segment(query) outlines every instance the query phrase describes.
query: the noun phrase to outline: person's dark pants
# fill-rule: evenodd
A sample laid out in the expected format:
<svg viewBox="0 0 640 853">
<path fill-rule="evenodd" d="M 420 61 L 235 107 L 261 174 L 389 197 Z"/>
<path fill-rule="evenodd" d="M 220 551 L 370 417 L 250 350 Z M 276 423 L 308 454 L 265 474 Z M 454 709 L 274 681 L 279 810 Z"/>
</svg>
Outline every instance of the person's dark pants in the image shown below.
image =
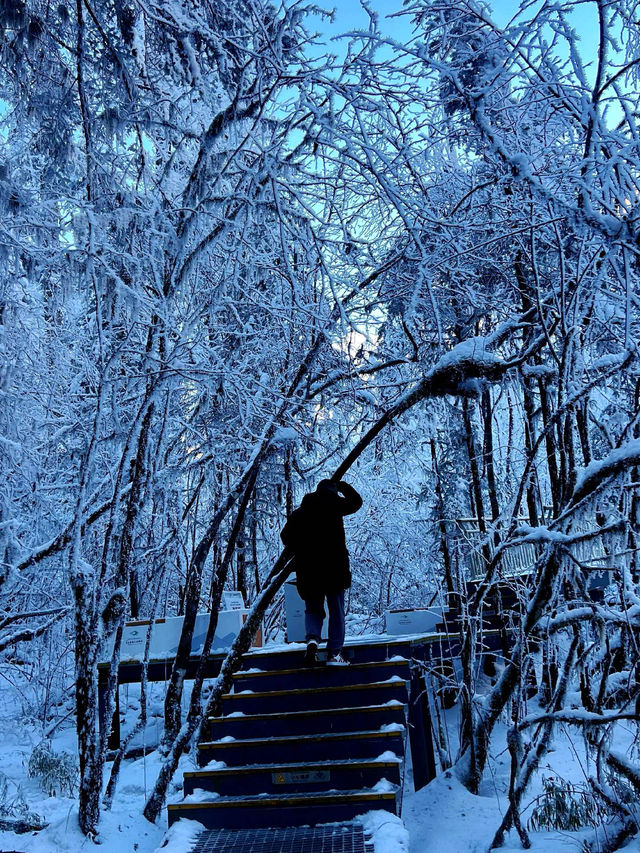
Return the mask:
<svg viewBox="0 0 640 853">
<path fill-rule="evenodd" d="M 326 599 L 329 616 L 327 649 L 330 654 L 337 654 L 343 649 L 345 634 L 345 621 L 344 608 L 345 590 L 334 593 L 320 594 L 305 598 L 305 619 L 306 641 L 313 639 L 320 642 L 325 614 L 324 604 Z"/>
</svg>

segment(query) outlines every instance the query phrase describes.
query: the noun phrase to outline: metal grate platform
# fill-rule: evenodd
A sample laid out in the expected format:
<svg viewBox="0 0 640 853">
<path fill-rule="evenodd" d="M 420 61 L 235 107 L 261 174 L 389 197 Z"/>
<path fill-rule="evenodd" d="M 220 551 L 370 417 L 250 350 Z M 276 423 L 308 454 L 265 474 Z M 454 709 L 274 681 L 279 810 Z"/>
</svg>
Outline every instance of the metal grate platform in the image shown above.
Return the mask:
<svg viewBox="0 0 640 853">
<path fill-rule="evenodd" d="M 357 825 L 349 824 L 312 827 L 260 828 L 248 830 L 236 830 L 218 829 L 205 831 L 198 838 L 192 853 L 373 853 L 373 844 L 366 839 L 362 827 Z"/>
</svg>

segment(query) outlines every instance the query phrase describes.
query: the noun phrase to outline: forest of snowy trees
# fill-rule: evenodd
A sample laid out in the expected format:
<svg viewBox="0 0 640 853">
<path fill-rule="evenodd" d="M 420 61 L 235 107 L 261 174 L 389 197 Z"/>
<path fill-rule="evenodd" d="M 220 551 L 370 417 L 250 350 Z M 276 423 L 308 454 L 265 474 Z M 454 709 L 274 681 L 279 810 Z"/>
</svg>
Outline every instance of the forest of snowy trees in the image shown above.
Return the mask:
<svg viewBox="0 0 640 853">
<path fill-rule="evenodd" d="M 122 627 L 130 619 L 184 614 L 183 636 L 169 681 L 160 749 L 166 760 L 143 813 L 157 820 L 175 767 L 216 696 L 196 683 L 186 714 L 179 713 L 195 613 L 218 608 L 223 587 L 239 589 L 256 608 L 223 672 L 231 670 L 265 611 L 272 637 L 281 626 L 281 586 L 285 578 L 278 534 L 288 513 L 321 477 L 348 475 L 366 502 L 349 532 L 354 578 L 349 608 L 363 631 L 381 630 L 386 607 L 427 605 L 434 596 L 461 595 L 464 625 L 458 693 L 462 733 L 455 770 L 471 792 L 479 790 L 495 724 L 507 720 L 512 761 L 511 805 L 494 843 L 514 824 L 528 845 L 518 817 L 521 800 L 560 722 L 578 728 L 595 760 L 590 785 L 612 824 L 605 853 L 639 830 L 640 753 L 614 750 L 611 733 L 616 720 L 637 720 L 640 712 L 640 358 L 640 5 L 635 0 L 527 1 L 504 28 L 480 0 L 406 0 L 389 20 L 368 9 L 366 27 L 327 44 L 319 35 L 329 14 L 294 0 L 5 0 L 1 6 L 0 135 L 0 670 L 5 701 L 47 739 L 59 725 L 77 726 L 79 826 L 91 836 L 118 788 L 98 726 L 97 664 L 115 639 L 108 707 L 113 708 Z M 510 657 L 487 693 L 476 693 L 479 618 L 487 592 L 515 549 L 534 554 L 533 580 Z M 465 549 L 457 519 L 471 519 L 484 583 L 465 597 Z M 546 671 L 535 715 L 524 711 L 525 673 L 539 656 Z M 590 577 L 602 569 L 611 574 L 602 602 L 588 596 Z M 590 16 L 593 50 L 584 50 L 575 27 L 582 12 Z"/>
</svg>

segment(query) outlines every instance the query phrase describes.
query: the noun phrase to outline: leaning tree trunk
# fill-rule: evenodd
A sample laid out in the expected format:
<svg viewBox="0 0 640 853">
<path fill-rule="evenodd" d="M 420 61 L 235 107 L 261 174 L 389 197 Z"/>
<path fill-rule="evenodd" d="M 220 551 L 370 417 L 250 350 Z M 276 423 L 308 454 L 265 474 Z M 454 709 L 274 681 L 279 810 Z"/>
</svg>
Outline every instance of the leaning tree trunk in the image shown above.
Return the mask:
<svg viewBox="0 0 640 853">
<path fill-rule="evenodd" d="M 387 426 L 418 403 L 430 398 L 448 395 L 468 396 L 468 380 L 482 378 L 497 381 L 515 364 L 496 359 L 461 357 L 452 368 L 450 352 L 439 361 L 416 386 L 403 395 L 397 403 L 380 417 L 361 438 L 332 475 L 334 481 L 340 480 L 360 456 Z M 231 688 L 233 674 L 241 664 L 243 656 L 247 651 L 260 627 L 267 608 L 292 571 L 288 564 L 290 556 L 286 550 L 280 554 L 269 577 L 223 663 L 217 680 L 201 720 L 215 713 L 219 708 L 222 696 Z M 153 791 L 144 808 L 144 814 L 151 822 L 156 820 L 163 806 L 168 786 L 178 764 L 179 756 L 191 738 L 195 728 L 190 732 L 191 721 L 184 724 L 172 743 Z M 254 464 L 257 471 L 258 455 Z"/>
<path fill-rule="evenodd" d="M 223 521 L 242 494 L 247 484 L 260 468 L 269 450 L 276 428 L 282 421 L 296 393 L 316 358 L 326 337 L 321 333 L 303 359 L 285 395 L 285 399 L 262 436 L 249 465 L 214 514 L 204 534 L 199 542 L 189 566 L 184 599 L 184 618 L 176 656 L 173 664 L 164 707 L 165 727 L 162 745 L 163 749 L 170 753 L 172 741 L 177 737 L 180 730 L 180 711 L 184 680 L 191 649 L 192 640 L 200 597 L 202 576 L 206 559 L 217 537 Z M 333 319 L 338 319 L 340 312 L 336 309 L 333 313 Z M 369 276 L 363 285 L 378 276 Z"/>
<path fill-rule="evenodd" d="M 260 627 L 267 608 L 291 572 L 290 568 L 286 565 L 289 561 L 289 555 L 283 552 L 276 562 L 270 579 L 257 599 L 223 663 L 218 677 L 204 712 L 193 713 L 193 701 L 189 713 L 162 766 L 153 790 L 142 812 L 151 823 L 156 821 L 164 804 L 168 787 L 176 770 L 180 756 L 185 750 L 202 721 L 219 712 L 222 696 L 230 690 L 234 673 L 240 667 L 243 655 L 248 651 Z M 209 632 L 213 640 L 211 625 L 217 621 L 217 613 L 212 610 Z"/>
<path fill-rule="evenodd" d="M 205 533 L 198 544 L 188 569 L 184 599 L 184 614 L 182 628 L 164 703 L 164 725 L 163 748 L 169 754 L 172 750 L 172 743 L 177 738 L 181 728 L 181 703 L 184 681 L 191 652 L 193 636 L 200 600 L 204 564 L 220 527 L 228 512 L 246 488 L 248 483 L 253 483 L 263 458 L 258 454 L 251 467 L 243 475 L 214 515 Z"/>
</svg>

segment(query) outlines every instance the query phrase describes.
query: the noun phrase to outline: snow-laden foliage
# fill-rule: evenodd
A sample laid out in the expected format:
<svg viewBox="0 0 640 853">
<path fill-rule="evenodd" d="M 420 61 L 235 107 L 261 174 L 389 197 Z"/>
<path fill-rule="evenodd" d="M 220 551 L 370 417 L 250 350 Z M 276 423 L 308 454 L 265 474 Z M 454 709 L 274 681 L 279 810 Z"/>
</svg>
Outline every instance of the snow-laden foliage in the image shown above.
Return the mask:
<svg viewBox="0 0 640 853">
<path fill-rule="evenodd" d="M 43 741 L 35 747 L 29 759 L 28 766 L 28 772 L 29 776 L 36 779 L 44 792 L 54 797 L 56 793 L 72 795 L 76 784 L 77 770 L 76 761 L 72 755 L 64 751 L 58 753 L 54 751 L 49 743 Z"/>
<path fill-rule="evenodd" d="M 352 476 L 366 504 L 348 527 L 354 570 L 351 626 L 379 630 L 385 608 L 438 603 L 458 608 L 462 621 L 462 744 L 458 773 L 473 791 L 481 784 L 492 727 L 505 712 L 513 717 L 513 797 L 505 828 L 516 822 L 520 799 L 571 697 L 598 762 L 592 790 L 625 827 L 634 818 L 610 791 L 606 773 L 613 772 L 638 790 L 637 760 L 609 750 L 610 714 L 630 714 L 637 704 L 640 381 L 637 356 L 639 258 L 638 9 L 628 2 L 586 2 L 599 32 L 596 55 L 583 56 L 570 2 L 523 6 L 504 29 L 493 23 L 490 7 L 474 0 L 417 0 L 397 5 L 401 28 L 369 11 L 370 27 L 349 37 L 343 61 L 324 53 L 311 31 L 323 14 L 298 3 L 80 0 L 74 5 L 13 1 L 2 7 L 3 48 L 0 69 L 0 447 L 0 645 L 8 685 L 45 736 L 75 708 L 80 760 L 80 820 L 84 833 L 97 831 L 106 748 L 97 719 L 96 664 L 113 649 L 106 713 L 113 711 L 121 626 L 127 618 L 184 614 L 184 631 L 167 692 L 161 750 L 168 758 L 146 813 L 157 817 L 173 770 L 203 716 L 204 701 L 197 681 L 185 716 L 181 712 L 185 662 L 196 612 L 218 604 L 225 583 L 257 601 L 280 551 L 278 533 L 287 514 L 323 475 Z M 491 605 L 497 580 L 518 597 L 515 646 L 484 696 L 477 691 L 478 619 Z M 535 728 L 521 705 L 531 671 L 541 672 L 541 715 Z M 277 598 L 269 629 L 278 630 Z"/>
</svg>

